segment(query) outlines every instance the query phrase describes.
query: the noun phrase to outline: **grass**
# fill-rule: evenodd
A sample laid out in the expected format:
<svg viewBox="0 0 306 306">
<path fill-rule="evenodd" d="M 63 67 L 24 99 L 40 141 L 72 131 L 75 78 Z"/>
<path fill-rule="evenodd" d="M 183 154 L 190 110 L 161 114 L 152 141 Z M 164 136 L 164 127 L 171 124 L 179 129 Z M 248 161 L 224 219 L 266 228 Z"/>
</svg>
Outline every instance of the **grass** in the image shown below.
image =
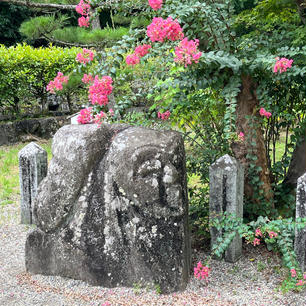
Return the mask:
<svg viewBox="0 0 306 306">
<path fill-rule="evenodd" d="M 28 143 L 21 143 L 9 146 L 4 146 L 0 147 L 0 206 L 2 206 L 16 202 L 19 198 L 20 194 L 19 185 L 19 180 L 18 157 L 18 152 Z M 48 155 L 48 159 L 52 158 L 51 157 L 51 141 L 38 142 L 38 144 L 46 150 Z"/>
</svg>

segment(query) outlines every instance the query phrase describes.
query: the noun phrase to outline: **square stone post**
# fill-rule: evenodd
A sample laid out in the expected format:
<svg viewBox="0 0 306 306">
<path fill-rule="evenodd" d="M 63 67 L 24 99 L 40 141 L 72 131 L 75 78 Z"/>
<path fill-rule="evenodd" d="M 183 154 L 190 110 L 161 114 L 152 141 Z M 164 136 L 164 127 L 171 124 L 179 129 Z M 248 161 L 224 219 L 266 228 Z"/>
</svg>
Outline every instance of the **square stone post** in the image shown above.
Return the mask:
<svg viewBox="0 0 306 306">
<path fill-rule="evenodd" d="M 235 159 L 227 154 L 220 158 L 213 164 L 209 167 L 210 191 L 209 207 L 210 213 L 210 218 L 217 217 L 225 212 L 232 214 L 239 218 L 243 218 L 243 205 L 244 183 L 244 167 Z M 237 233 L 237 235 L 231 243 L 225 253 L 225 260 L 229 262 L 234 262 L 238 260 L 242 253 L 242 240 Z M 211 247 L 217 242 L 217 238 L 222 236 L 222 231 L 212 227 L 210 230 L 211 238 Z"/>
<path fill-rule="evenodd" d="M 296 218 L 306 218 L 306 172 L 305 174 L 298 178 L 297 182 L 296 203 Z M 305 267 L 306 261 L 306 228 L 300 230 L 296 230 L 295 235 L 294 249 L 296 254 L 298 263 L 299 263 L 302 270 L 304 272 L 306 271 Z"/>
<path fill-rule="evenodd" d="M 38 185 L 47 174 L 48 165 L 47 154 L 45 150 L 35 143 L 31 142 L 30 144 L 26 145 L 23 149 L 19 151 L 18 155 L 19 163 L 19 173 L 20 185 L 21 203 L 20 201 L 21 209 L 21 224 L 32 224 L 33 222 L 32 215 L 33 203 L 37 190 Z"/>
</svg>

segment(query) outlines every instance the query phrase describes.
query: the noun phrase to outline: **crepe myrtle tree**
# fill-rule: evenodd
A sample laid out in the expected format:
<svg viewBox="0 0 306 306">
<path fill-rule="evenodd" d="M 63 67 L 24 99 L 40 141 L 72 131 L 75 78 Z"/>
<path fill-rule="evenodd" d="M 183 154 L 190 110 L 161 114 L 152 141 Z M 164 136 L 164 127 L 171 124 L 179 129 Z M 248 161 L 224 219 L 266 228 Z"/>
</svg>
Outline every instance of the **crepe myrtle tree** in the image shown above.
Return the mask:
<svg viewBox="0 0 306 306">
<path fill-rule="evenodd" d="M 267 142 L 278 137 L 280 128 L 295 127 L 292 145 L 297 142 L 298 136 L 305 126 L 305 97 L 306 85 L 304 81 L 306 49 L 297 43 L 293 48 L 294 35 L 283 30 L 282 26 L 288 24 L 296 29 L 304 23 L 304 9 L 301 2 L 298 6 L 292 1 L 282 1 L 280 8 L 274 0 L 267 0 L 271 6 L 262 8 L 263 2 L 255 5 L 254 1 L 209 0 L 205 1 L 149 0 L 143 13 L 153 21 L 146 29 L 133 31 L 111 50 L 97 53 L 84 49 L 77 59 L 80 63 L 77 73 L 84 74 L 83 83 L 88 85 L 90 107 L 82 111 L 79 118 L 79 123 L 100 122 L 114 115 L 113 109 L 109 110 L 109 99 L 120 75 L 119 69 L 124 61 L 133 69 L 157 56 L 160 66 L 156 75 L 159 79 L 154 88 L 155 93 L 159 93 L 156 103 L 162 111 L 169 110 L 167 117 L 180 126 L 184 125 L 187 112 L 192 119 L 190 127 L 194 127 L 195 134 L 200 131 L 196 127 L 198 113 L 193 108 L 193 96 L 204 92 L 203 100 L 216 99 L 225 107 L 223 136 L 233 154 L 245 167 L 245 194 L 249 204 L 247 209 L 250 215 L 273 215 L 275 204 L 275 182 L 281 179 L 276 177 Z M 98 5 L 98 1 L 81 0 L 77 9 L 82 19 L 79 25 L 86 26 L 90 24 L 93 12 L 90 8 Z M 273 22 L 266 26 L 264 13 L 273 5 L 273 10 L 287 11 L 290 6 L 290 16 L 277 26 Z M 253 15 L 258 22 L 245 25 L 248 14 Z M 240 9 L 249 2 L 249 10 Z"/>
</svg>

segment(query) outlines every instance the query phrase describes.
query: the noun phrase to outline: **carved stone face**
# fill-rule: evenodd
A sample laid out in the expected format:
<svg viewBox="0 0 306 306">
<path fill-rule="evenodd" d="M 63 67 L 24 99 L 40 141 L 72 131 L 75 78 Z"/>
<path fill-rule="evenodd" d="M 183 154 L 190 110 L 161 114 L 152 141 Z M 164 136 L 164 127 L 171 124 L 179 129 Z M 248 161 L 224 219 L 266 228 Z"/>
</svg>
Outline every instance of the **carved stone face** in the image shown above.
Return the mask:
<svg viewBox="0 0 306 306">
<path fill-rule="evenodd" d="M 142 211 L 148 216 L 159 218 L 163 216 L 177 216 L 183 214 L 183 187 L 184 177 L 181 177 L 183 172 L 180 168 L 183 166 L 183 159 L 182 152 L 179 151 L 180 146 L 176 143 L 172 142 L 161 133 L 157 131 L 148 130 L 141 130 L 137 136 L 137 129 L 132 128 L 120 133 L 114 140 L 109 150 L 105 165 L 105 200 L 106 206 L 122 208 L 126 205 L 132 205 L 137 207 L 141 207 Z"/>
</svg>

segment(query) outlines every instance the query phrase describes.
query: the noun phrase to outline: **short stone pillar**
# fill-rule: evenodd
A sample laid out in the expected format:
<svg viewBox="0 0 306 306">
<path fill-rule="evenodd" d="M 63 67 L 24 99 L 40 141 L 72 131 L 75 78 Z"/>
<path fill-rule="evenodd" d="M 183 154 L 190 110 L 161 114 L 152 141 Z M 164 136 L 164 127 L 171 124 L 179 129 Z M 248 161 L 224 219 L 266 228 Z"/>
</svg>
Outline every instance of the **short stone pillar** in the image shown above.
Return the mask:
<svg viewBox="0 0 306 306">
<path fill-rule="evenodd" d="M 19 163 L 20 192 L 21 194 L 21 224 L 32 224 L 33 222 L 32 213 L 33 215 L 33 203 L 37 190 L 38 185 L 47 174 L 48 163 L 47 158 L 47 152 L 34 142 L 27 145 L 18 153 Z"/>
<path fill-rule="evenodd" d="M 296 203 L 296 218 L 306 218 L 306 172 L 305 174 L 298 178 L 297 182 Z M 302 270 L 304 273 L 306 270 L 306 266 L 305 268 L 306 262 L 306 226 L 305 228 L 300 230 L 296 230 L 295 235 L 295 239 L 294 248 L 297 258 L 298 263 L 299 263 Z"/>
<path fill-rule="evenodd" d="M 244 167 L 235 159 L 226 154 L 209 167 L 210 191 L 210 197 L 209 201 L 210 217 L 211 219 L 217 217 L 225 212 L 232 214 L 239 218 L 243 218 L 243 204 L 244 182 Z M 238 260 L 242 253 L 242 239 L 237 235 L 231 243 L 225 254 L 225 260 L 229 262 L 234 262 Z M 213 227 L 210 229 L 211 237 L 211 247 L 217 242 L 217 238 L 222 236 L 222 232 Z"/>
</svg>

